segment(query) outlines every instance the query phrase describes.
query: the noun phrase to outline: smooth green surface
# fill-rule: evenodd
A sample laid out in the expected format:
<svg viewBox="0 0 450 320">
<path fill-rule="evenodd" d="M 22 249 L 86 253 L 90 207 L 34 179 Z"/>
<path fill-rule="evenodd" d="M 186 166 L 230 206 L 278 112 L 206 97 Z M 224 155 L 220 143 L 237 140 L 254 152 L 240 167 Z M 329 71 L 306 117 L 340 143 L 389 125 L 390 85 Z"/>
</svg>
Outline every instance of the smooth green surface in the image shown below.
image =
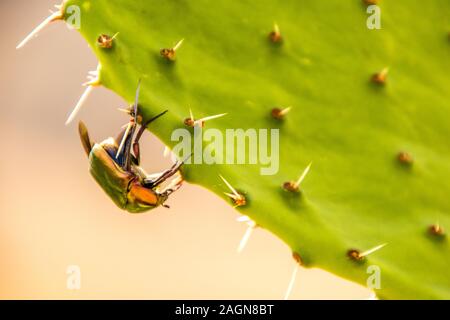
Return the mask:
<svg viewBox="0 0 450 320">
<path fill-rule="evenodd" d="M 367 277 L 366 268 L 373 263 L 381 268 L 381 290 L 375 290 L 379 298 L 450 298 L 450 247 L 447 239 L 439 241 L 426 234 L 428 226 L 437 222 L 445 229 L 450 229 L 450 104 L 450 42 L 448 38 L 450 9 L 449 0 L 381 0 L 382 30 L 366 29 L 366 9 L 361 0 L 291 0 L 287 1 L 251 0 L 140 1 L 120 0 L 69 0 L 66 5 L 78 4 L 82 10 L 80 31 L 95 52 L 101 64 L 101 83 L 132 103 L 138 78 L 143 78 L 141 101 L 145 116 L 154 115 L 167 108 L 171 112 L 150 129 L 167 144 L 171 146 L 170 135 L 175 128 L 182 127 L 191 107 L 196 118 L 224 112 L 229 115 L 207 123 L 207 128 L 280 128 L 280 172 L 274 176 L 261 176 L 256 165 L 184 166 L 186 180 L 206 187 L 225 199 L 226 187 L 219 178 L 219 173 L 237 188 L 247 193 L 250 203 L 237 209 L 278 236 L 303 258 L 307 266 L 323 268 L 343 277 L 365 285 Z M 296 179 L 311 160 L 314 164 L 302 185 L 303 195 L 294 199 L 279 187 L 283 182 Z M 353 248 L 363 251 L 386 242 L 386 247 L 370 256 L 363 265 L 347 259 L 346 250 Z M 174 63 L 164 60 L 159 54 L 160 48 L 169 48 L 185 37 Z M 285 122 L 280 123 L 270 118 L 270 109 L 278 106 L 293 106 Z M 96 38 L 103 33 L 111 35 L 119 32 L 112 49 L 106 50 L 96 46 Z M 377 86 L 370 82 L 371 75 L 385 67 L 391 68 L 386 86 Z M 279 24 L 284 41 L 281 46 L 272 44 L 267 37 L 275 21 Z M 415 159 L 412 167 L 403 166 L 395 159 L 399 151 L 408 151 Z"/>
</svg>

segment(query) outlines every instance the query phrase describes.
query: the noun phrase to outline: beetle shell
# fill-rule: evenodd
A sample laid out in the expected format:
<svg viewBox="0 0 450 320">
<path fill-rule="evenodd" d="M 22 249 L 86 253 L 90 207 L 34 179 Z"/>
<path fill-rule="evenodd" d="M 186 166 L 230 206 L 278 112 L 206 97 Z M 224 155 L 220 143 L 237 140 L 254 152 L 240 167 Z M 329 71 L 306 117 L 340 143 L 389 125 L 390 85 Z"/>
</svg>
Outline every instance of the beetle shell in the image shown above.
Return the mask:
<svg viewBox="0 0 450 320">
<path fill-rule="evenodd" d="M 126 210 L 131 213 L 139 213 L 147 211 L 163 204 L 167 197 L 159 194 L 152 190 L 143 186 L 137 175 L 123 170 L 113 159 L 117 146 L 114 139 L 110 138 L 101 143 L 93 146 L 89 155 L 90 167 L 90 171 L 92 175 L 97 182 L 119 208 Z"/>
</svg>

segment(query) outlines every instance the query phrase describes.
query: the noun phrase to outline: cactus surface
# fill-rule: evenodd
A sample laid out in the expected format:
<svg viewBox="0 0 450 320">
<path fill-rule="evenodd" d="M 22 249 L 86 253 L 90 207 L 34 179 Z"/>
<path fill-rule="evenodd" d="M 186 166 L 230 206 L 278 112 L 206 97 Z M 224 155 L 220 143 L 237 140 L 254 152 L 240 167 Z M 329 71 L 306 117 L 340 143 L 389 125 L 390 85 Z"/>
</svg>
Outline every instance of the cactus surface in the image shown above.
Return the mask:
<svg viewBox="0 0 450 320">
<path fill-rule="evenodd" d="M 362 0 L 291 0 L 287 1 L 255 0 L 136 1 L 124 0 L 68 0 L 63 9 L 75 4 L 81 8 L 81 32 L 100 62 L 99 83 L 115 92 L 131 103 L 134 99 L 137 80 L 142 77 L 140 109 L 145 119 L 167 109 L 169 113 L 149 129 L 171 148 L 178 142 L 171 141 L 171 133 L 178 128 L 186 128 L 184 122 L 191 108 L 196 118 L 227 112 L 224 117 L 207 122 L 205 128 L 216 128 L 224 132 L 229 128 L 278 128 L 280 136 L 280 169 L 276 175 L 260 175 L 260 165 L 185 165 L 182 173 L 188 182 L 202 185 L 234 205 L 224 193 L 229 191 L 220 174 L 245 197 L 246 204 L 235 208 L 256 222 L 258 226 L 274 233 L 291 247 L 294 257 L 306 267 L 319 267 L 363 285 L 367 284 L 369 266 L 378 266 L 381 271 L 381 288 L 374 291 L 382 299 L 432 298 L 450 299 L 450 248 L 444 231 L 450 228 L 450 81 L 449 0 L 393 0 L 378 1 L 381 12 L 381 30 L 371 30 L 366 27 L 367 7 Z M 286 191 L 282 186 L 285 182 L 296 180 L 311 161 L 312 165 L 298 192 Z M 293 107 L 282 121 L 271 114 L 273 108 Z M 385 247 L 365 257 L 360 256 L 364 251 L 387 242 Z M 100 35 L 115 36 L 112 45 L 103 39 L 98 43 Z M 169 50 L 182 38 L 184 43 L 173 52 Z M 274 21 L 279 27 L 279 33 L 274 32 Z M 389 74 L 380 73 L 387 66 Z"/>
</svg>

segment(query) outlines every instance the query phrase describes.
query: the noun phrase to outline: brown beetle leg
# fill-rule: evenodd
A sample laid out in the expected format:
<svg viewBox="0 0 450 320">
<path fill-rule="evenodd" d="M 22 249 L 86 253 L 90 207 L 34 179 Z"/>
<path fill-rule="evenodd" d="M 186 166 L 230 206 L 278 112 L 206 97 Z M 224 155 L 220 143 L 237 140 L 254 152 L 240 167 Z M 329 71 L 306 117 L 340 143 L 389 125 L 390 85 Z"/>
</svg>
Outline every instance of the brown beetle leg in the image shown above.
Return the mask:
<svg viewBox="0 0 450 320">
<path fill-rule="evenodd" d="M 140 148 L 139 143 L 135 141 L 133 144 L 133 152 L 138 166 L 140 163 Z"/>
<path fill-rule="evenodd" d="M 119 134 L 119 138 L 122 137 L 120 141 L 116 141 L 119 145 L 119 149 L 115 157 L 115 160 L 120 167 L 126 171 L 130 171 L 129 163 L 131 163 L 132 156 L 130 151 L 132 139 L 136 126 L 133 119 L 131 119 L 124 132 Z"/>
<path fill-rule="evenodd" d="M 144 183 L 147 188 L 152 188 L 156 187 L 172 176 L 177 173 L 179 169 L 183 164 L 185 162 L 176 162 L 171 168 L 163 172 L 160 176 L 155 179 L 146 179 L 145 178 Z"/>
<path fill-rule="evenodd" d="M 131 151 L 132 143 L 132 139 L 134 135 L 137 123 L 137 116 L 139 96 L 140 91 L 141 79 L 139 79 L 135 97 L 135 101 L 133 107 L 134 110 L 133 119 L 129 121 L 133 124 L 132 125 L 130 130 L 129 139 L 129 141 L 127 136 L 127 139 L 126 144 L 124 150 L 124 163 L 123 167 L 126 171 L 130 171 L 131 167 L 132 157 Z M 137 159 L 138 161 L 139 163 L 139 159 Z"/>
<path fill-rule="evenodd" d="M 173 180 L 168 187 L 164 189 L 162 193 L 159 194 L 162 198 L 167 199 L 172 193 L 176 191 L 182 186 L 183 180 L 181 177 L 177 177 L 179 178 Z M 169 206 L 163 203 L 162 202 L 162 206 L 166 208 L 170 208 Z"/>
<path fill-rule="evenodd" d="M 93 145 L 90 139 L 87 127 L 85 125 L 81 120 L 79 123 L 79 133 L 82 144 L 85 151 L 89 158 L 90 152 L 91 150 Z"/>
<path fill-rule="evenodd" d="M 168 196 L 179 189 L 182 186 L 183 180 L 180 176 L 177 180 L 176 178 L 173 182 L 172 180 L 171 184 L 162 192 Z"/>
<path fill-rule="evenodd" d="M 163 172 L 160 176 L 155 179 L 144 179 L 144 183 L 146 187 L 151 188 L 157 187 L 158 185 L 162 183 L 166 180 L 171 177 L 178 172 L 180 168 L 192 155 L 191 153 L 186 159 L 182 161 L 178 161 L 169 169 Z"/>
</svg>

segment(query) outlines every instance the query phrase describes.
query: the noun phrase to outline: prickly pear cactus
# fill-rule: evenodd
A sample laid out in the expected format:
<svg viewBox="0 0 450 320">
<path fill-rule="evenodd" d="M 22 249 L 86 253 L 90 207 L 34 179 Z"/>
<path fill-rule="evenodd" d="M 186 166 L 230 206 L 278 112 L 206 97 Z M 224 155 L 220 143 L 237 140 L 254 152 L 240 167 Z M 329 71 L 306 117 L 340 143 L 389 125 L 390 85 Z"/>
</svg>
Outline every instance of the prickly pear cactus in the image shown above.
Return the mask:
<svg viewBox="0 0 450 320">
<path fill-rule="evenodd" d="M 225 134 L 227 128 L 279 128 L 279 171 L 274 175 L 261 175 L 259 165 L 185 165 L 183 174 L 186 180 L 208 188 L 255 221 L 258 226 L 274 233 L 291 247 L 295 258 L 306 267 L 319 267 L 364 285 L 369 277 L 368 267 L 377 266 L 381 272 L 381 288 L 375 290 L 378 297 L 386 299 L 425 298 L 450 298 L 450 247 L 444 231 L 450 228 L 450 58 L 449 25 L 450 2 L 446 0 L 421 1 L 415 0 L 378 1 L 381 12 L 381 30 L 367 28 L 367 4 L 360 0 L 326 0 L 257 1 L 201 0 L 192 1 L 68 0 L 62 10 L 76 4 L 81 10 L 81 33 L 97 56 L 101 65 L 98 84 L 106 86 L 132 103 L 138 79 L 142 77 L 141 110 L 145 119 L 168 108 L 169 114 L 149 128 L 169 146 L 175 146 L 170 134 L 177 128 L 185 128 L 190 108 L 196 118 L 222 113 L 227 115 L 206 123 L 205 128 L 217 128 Z M 243 196 L 233 200 L 223 193 L 230 191 L 220 174 Z M 300 186 L 295 181 L 311 161 L 312 165 Z M 369 250 L 383 244 L 388 244 L 378 250 Z"/>
</svg>

